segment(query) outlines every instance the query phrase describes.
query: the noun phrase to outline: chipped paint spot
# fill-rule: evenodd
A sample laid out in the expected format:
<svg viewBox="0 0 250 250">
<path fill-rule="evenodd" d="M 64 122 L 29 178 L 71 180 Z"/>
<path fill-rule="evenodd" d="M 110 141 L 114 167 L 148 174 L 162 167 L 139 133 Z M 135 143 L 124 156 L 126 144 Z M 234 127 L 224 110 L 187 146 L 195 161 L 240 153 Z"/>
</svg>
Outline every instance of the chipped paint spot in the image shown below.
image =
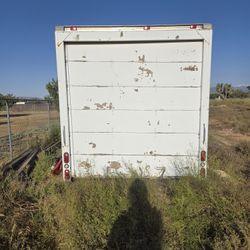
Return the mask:
<svg viewBox="0 0 250 250">
<path fill-rule="evenodd" d="M 120 37 L 123 37 L 124 33 L 123 35 L 123 31 L 120 32 Z"/>
<path fill-rule="evenodd" d="M 198 71 L 198 67 L 195 65 L 190 65 L 183 68 L 182 66 L 180 69 L 181 71 L 185 70 L 186 71 Z"/>
<path fill-rule="evenodd" d="M 117 169 L 121 168 L 121 164 L 117 161 L 109 161 L 108 163 L 111 165 L 109 167 L 113 169 Z"/>
<path fill-rule="evenodd" d="M 138 160 L 137 159 L 137 163 L 140 164 L 143 162 Z"/>
<path fill-rule="evenodd" d="M 137 88 L 133 90 L 136 92 L 138 92 L 138 88 Z"/>
<path fill-rule="evenodd" d="M 158 125 L 160 125 L 160 121 L 158 119 L 157 124 Z"/>
<path fill-rule="evenodd" d="M 91 108 L 89 106 L 85 106 L 84 105 L 83 110 L 89 110 Z"/>
<path fill-rule="evenodd" d="M 89 162 L 85 161 L 81 161 L 83 162 L 79 163 L 79 167 L 82 167 L 88 169 L 92 167 L 92 166 Z"/>
<path fill-rule="evenodd" d="M 141 55 L 143 56 L 138 56 L 138 62 L 140 63 L 144 63 L 145 61 L 145 55 Z"/>
<path fill-rule="evenodd" d="M 99 104 L 101 103 L 97 103 L 93 104 L 96 105 L 96 109 L 99 110 L 107 110 L 107 109 L 111 110 L 113 108 L 112 103 L 109 103 L 109 104 L 105 102 L 106 103 Z"/>
<path fill-rule="evenodd" d="M 179 39 L 179 35 L 178 35 L 174 38 L 178 40 Z"/>
<path fill-rule="evenodd" d="M 75 39 L 76 40 L 78 41 L 80 37 L 79 38 L 79 34 L 78 34 L 74 37 Z"/>
<path fill-rule="evenodd" d="M 139 70 L 142 72 L 139 74 L 143 75 L 144 73 L 146 77 L 152 77 L 153 75 L 153 71 L 147 68 L 141 67 L 140 65 Z"/>
<path fill-rule="evenodd" d="M 151 123 L 148 119 L 148 125 L 151 126 Z"/>
<path fill-rule="evenodd" d="M 92 148 L 96 148 L 96 144 L 92 142 L 91 142 L 88 144 L 92 146 Z"/>
<path fill-rule="evenodd" d="M 140 80 L 138 78 L 134 78 L 134 81 L 137 82 Z"/>
</svg>

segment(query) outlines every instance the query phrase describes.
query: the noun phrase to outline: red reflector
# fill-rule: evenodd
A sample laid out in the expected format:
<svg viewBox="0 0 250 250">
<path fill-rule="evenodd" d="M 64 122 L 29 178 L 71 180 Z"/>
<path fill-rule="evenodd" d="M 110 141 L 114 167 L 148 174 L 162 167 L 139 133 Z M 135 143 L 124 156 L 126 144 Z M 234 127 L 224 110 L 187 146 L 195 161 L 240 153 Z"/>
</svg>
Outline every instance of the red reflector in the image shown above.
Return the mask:
<svg viewBox="0 0 250 250">
<path fill-rule="evenodd" d="M 191 25 L 190 26 L 191 29 L 196 29 L 197 27 L 197 25 L 195 24 Z"/>
<path fill-rule="evenodd" d="M 70 173 L 68 169 L 67 168 L 64 172 L 64 175 L 65 179 L 69 179 L 70 177 Z"/>
<path fill-rule="evenodd" d="M 204 151 L 201 151 L 201 161 L 205 161 L 206 159 L 206 151 L 202 150 Z"/>
<path fill-rule="evenodd" d="M 70 29 L 72 31 L 77 31 L 77 27 L 75 26 L 71 26 Z"/>
<path fill-rule="evenodd" d="M 66 152 L 64 154 L 64 163 L 69 163 L 69 154 L 70 153 Z"/>
<path fill-rule="evenodd" d="M 146 30 L 150 30 L 150 26 L 144 26 L 143 29 Z"/>
</svg>

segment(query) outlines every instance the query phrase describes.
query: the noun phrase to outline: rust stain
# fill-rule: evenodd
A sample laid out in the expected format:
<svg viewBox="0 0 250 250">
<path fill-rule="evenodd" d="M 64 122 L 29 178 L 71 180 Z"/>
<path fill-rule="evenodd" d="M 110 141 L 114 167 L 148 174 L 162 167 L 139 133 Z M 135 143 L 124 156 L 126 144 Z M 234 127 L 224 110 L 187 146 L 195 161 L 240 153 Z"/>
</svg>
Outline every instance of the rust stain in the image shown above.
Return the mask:
<svg viewBox="0 0 250 250">
<path fill-rule="evenodd" d="M 105 102 L 101 104 L 100 103 L 96 103 L 93 105 L 96 105 L 96 109 L 99 110 L 107 110 L 107 109 L 111 110 L 113 107 L 112 103 L 107 103 Z"/>
<path fill-rule="evenodd" d="M 139 70 L 141 71 L 141 75 L 143 75 L 145 72 L 145 76 L 148 77 L 152 77 L 153 75 L 153 71 L 147 68 L 141 67 L 140 65 Z"/>
<path fill-rule="evenodd" d="M 92 148 L 96 148 L 96 144 L 92 142 L 91 142 L 88 144 L 92 146 Z"/>
<path fill-rule="evenodd" d="M 138 56 L 138 62 L 140 63 L 144 63 L 145 61 L 145 55 L 141 55 L 143 56 Z"/>
<path fill-rule="evenodd" d="M 121 168 L 121 164 L 117 161 L 109 161 L 108 163 L 111 165 L 109 167 L 113 169 L 117 169 Z"/>
<path fill-rule="evenodd" d="M 79 165 L 79 167 L 82 167 L 88 169 L 92 167 L 92 165 L 86 161 L 82 161 Z"/>
<path fill-rule="evenodd" d="M 89 106 L 85 106 L 84 105 L 83 110 L 89 110 L 91 108 Z"/>
<path fill-rule="evenodd" d="M 183 68 L 182 67 L 180 68 L 182 72 L 184 70 L 187 71 L 198 71 L 198 67 L 195 65 L 191 65 L 187 66 Z"/>
</svg>

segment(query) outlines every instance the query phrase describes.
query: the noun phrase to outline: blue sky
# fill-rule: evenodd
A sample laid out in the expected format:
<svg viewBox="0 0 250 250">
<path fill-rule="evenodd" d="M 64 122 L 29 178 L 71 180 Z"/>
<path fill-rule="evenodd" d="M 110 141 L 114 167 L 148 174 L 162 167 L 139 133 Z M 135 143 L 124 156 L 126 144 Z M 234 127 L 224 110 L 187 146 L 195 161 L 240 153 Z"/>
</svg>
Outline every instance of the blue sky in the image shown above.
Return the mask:
<svg viewBox="0 0 250 250">
<path fill-rule="evenodd" d="M 18 96 L 35 96 L 42 97 L 46 95 L 45 85 L 52 77 L 56 78 L 56 67 L 54 37 L 54 28 L 58 25 L 72 25 L 76 24 L 83 25 L 106 24 L 164 24 L 187 23 L 212 23 L 214 28 L 213 40 L 212 85 L 221 82 L 228 82 L 234 85 L 250 84 L 250 0 L 212 0 L 208 1 L 186 0 L 161 0 L 127 1 L 111 0 L 102 1 L 94 0 L 90 1 L 66 0 L 1 0 L 0 27 L 1 32 L 0 39 L 0 93 L 12 93 Z"/>
</svg>

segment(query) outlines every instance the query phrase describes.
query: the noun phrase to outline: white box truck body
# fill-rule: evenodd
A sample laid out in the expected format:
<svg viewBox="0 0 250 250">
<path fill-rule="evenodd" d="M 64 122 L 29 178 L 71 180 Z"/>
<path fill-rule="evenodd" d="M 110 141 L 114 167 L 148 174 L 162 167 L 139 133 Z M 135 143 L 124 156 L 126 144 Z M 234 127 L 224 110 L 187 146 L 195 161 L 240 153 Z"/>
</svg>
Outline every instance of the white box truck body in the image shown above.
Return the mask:
<svg viewBox="0 0 250 250">
<path fill-rule="evenodd" d="M 211 25 L 207 24 L 193 25 L 128 26 L 92 26 L 56 27 L 56 46 L 59 92 L 63 171 L 64 179 L 89 175 L 102 176 L 117 174 L 129 174 L 131 169 L 142 173 L 146 176 L 178 176 L 193 173 L 206 174 L 207 159 L 208 119 L 209 104 L 212 33 Z"/>
</svg>

